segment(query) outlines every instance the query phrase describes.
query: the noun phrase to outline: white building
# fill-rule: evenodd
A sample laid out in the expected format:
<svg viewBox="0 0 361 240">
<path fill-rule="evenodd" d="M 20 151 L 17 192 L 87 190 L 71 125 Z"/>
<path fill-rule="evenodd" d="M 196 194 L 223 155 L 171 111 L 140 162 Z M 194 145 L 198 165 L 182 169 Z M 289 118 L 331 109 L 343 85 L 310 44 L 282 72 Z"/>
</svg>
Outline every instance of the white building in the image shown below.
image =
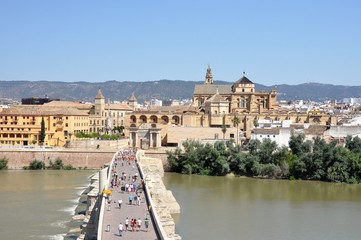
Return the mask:
<svg viewBox="0 0 361 240">
<path fill-rule="evenodd" d="M 252 130 L 251 137 L 252 140 L 260 140 L 261 142 L 265 139 L 269 139 L 276 142 L 279 147 L 285 146 L 288 147 L 290 138 L 291 136 L 291 132 L 290 128 L 271 128 L 267 129 L 263 128 L 256 128 Z"/>
</svg>

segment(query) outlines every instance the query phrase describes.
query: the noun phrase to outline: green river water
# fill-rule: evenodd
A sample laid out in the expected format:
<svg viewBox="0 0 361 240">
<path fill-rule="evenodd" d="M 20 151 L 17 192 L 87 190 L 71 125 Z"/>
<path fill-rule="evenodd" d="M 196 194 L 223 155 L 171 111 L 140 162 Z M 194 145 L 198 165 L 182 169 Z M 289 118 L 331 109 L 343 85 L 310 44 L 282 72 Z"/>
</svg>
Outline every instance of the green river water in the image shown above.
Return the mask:
<svg viewBox="0 0 361 240">
<path fill-rule="evenodd" d="M 353 185 L 305 181 L 270 180 L 230 177 L 216 177 L 183 175 L 172 173 L 166 173 L 164 179 L 165 184 L 173 193 L 181 207 L 181 213 L 175 216 L 176 224 L 176 232 L 186 239 L 206 240 L 213 239 L 275 240 L 351 240 L 361 239 L 361 185 Z"/>
<path fill-rule="evenodd" d="M 302 181 L 267 180 L 244 178 L 195 176 L 166 173 L 164 179 L 167 188 L 172 191 L 181 207 L 181 213 L 174 216 L 176 221 L 176 231 L 186 240 L 230 239 L 265 240 L 334 240 L 361 239 L 361 185 L 355 185 Z M 76 206 L 79 195 L 89 183 L 88 177 L 94 172 L 86 171 L 0 171 L 0 239 L 62 239 L 68 229 L 67 224 L 70 220 Z"/>
<path fill-rule="evenodd" d="M 67 225 L 70 221 L 78 202 L 79 196 L 90 183 L 89 178 L 95 171 L 53 171 L 49 170 L 43 171 L 17 171 L 13 170 L 11 171 L 0 171 L 0 240 L 25 239 L 62 239 L 69 229 Z"/>
</svg>

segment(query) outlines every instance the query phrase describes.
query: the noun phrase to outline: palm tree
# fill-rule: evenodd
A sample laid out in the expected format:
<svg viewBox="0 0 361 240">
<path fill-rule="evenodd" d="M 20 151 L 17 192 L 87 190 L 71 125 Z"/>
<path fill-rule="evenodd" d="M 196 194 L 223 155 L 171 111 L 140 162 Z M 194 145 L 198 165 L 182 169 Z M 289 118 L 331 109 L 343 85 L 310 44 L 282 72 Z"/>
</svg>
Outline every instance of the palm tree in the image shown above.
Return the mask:
<svg viewBox="0 0 361 240">
<path fill-rule="evenodd" d="M 238 127 L 241 121 L 239 116 L 234 116 L 234 118 L 232 120 L 233 124 L 236 125 L 237 129 L 237 134 L 236 138 L 237 140 L 236 142 L 238 146 L 239 143 L 239 134 L 238 130 L 239 132 L 239 127 Z"/>
</svg>

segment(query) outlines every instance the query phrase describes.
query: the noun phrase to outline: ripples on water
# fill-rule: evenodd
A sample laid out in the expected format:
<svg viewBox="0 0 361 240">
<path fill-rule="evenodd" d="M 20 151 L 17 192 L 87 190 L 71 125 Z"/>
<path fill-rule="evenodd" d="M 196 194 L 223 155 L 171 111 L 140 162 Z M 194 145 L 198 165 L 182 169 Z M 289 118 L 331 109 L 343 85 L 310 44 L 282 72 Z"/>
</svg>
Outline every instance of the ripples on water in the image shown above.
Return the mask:
<svg viewBox="0 0 361 240">
<path fill-rule="evenodd" d="M 43 171 L 0 171 L 0 197 L 1 201 L 0 208 L 1 215 L 0 222 L 0 239 L 8 240 L 11 239 L 63 239 L 68 230 L 67 223 L 69 223 L 77 205 L 80 195 L 88 185 L 89 177 L 94 173 L 91 171 L 53 171 L 49 170 Z"/>
</svg>

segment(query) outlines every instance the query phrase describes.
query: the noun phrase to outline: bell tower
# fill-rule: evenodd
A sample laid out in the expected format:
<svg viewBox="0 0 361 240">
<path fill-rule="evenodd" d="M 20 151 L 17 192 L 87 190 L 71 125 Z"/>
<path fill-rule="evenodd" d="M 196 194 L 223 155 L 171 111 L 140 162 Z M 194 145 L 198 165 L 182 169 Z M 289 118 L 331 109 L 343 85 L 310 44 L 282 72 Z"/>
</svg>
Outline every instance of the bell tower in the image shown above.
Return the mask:
<svg viewBox="0 0 361 240">
<path fill-rule="evenodd" d="M 212 71 L 208 63 L 208 66 L 205 78 L 205 85 L 213 85 L 213 80 Z"/>
</svg>

